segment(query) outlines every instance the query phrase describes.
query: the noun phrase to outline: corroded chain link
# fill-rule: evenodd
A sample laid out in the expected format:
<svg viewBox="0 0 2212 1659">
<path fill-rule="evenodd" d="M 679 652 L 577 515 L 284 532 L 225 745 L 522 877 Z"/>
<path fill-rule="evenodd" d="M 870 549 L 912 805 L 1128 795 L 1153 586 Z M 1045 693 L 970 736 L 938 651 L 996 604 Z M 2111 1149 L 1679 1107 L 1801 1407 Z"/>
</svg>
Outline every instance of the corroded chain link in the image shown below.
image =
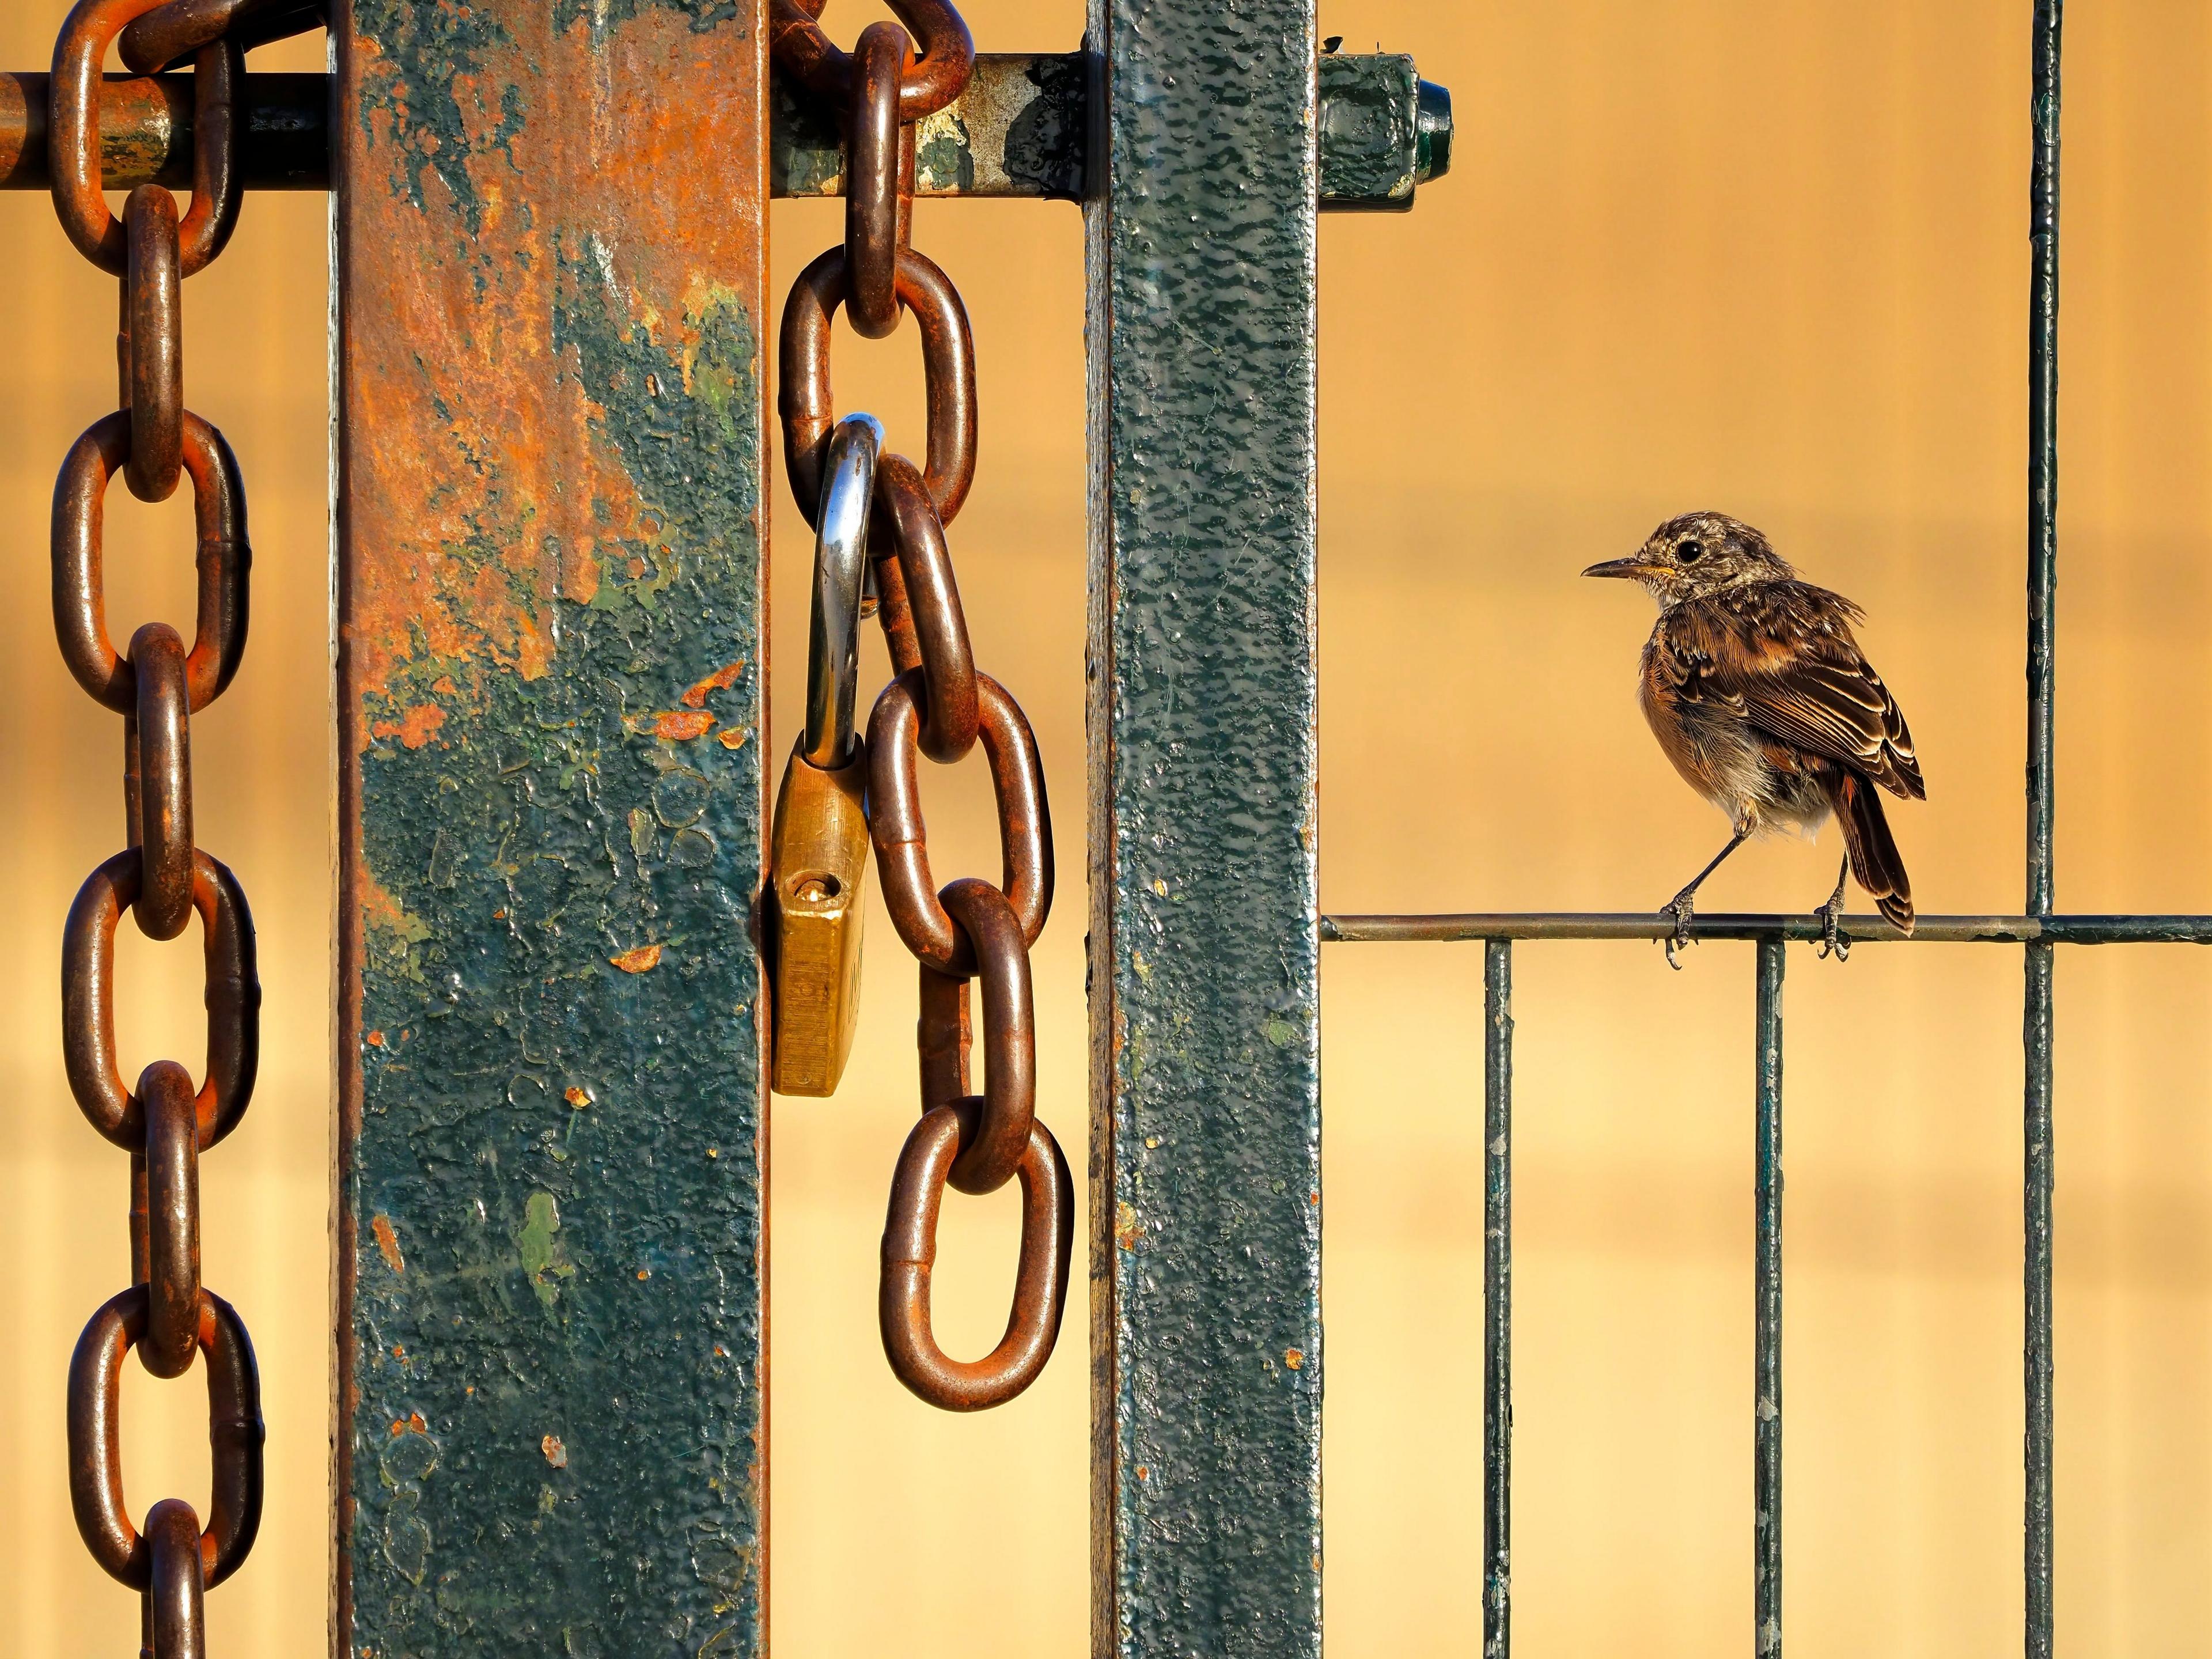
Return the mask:
<svg viewBox="0 0 2212 1659">
<path fill-rule="evenodd" d="M 245 498 L 235 457 L 217 429 L 185 407 L 179 285 L 222 253 L 240 208 L 237 104 L 246 46 L 319 25 L 316 7 L 289 0 L 80 0 L 64 24 L 54 53 L 50 116 L 53 201 L 66 235 L 88 259 L 120 279 L 117 348 L 120 408 L 86 429 L 64 459 L 54 492 L 52 538 L 52 605 L 61 655 L 82 689 L 123 719 L 126 847 L 95 869 L 77 894 L 65 927 L 62 961 L 64 1057 L 71 1093 L 97 1133 L 131 1153 L 131 1286 L 102 1306 L 84 1329 L 70 1365 L 67 1424 L 72 1504 L 81 1536 L 101 1567 L 142 1595 L 142 1656 L 200 1659 L 204 1592 L 237 1570 L 251 1550 L 261 1517 L 264 1437 L 257 1367 L 244 1322 L 201 1280 L 199 1157 L 235 1127 L 250 1102 L 258 1068 L 260 1000 L 251 913 L 231 872 L 194 844 L 190 719 L 220 697 L 236 672 L 246 639 L 250 562 Z M 119 655 L 108 633 L 103 569 L 105 492 L 117 470 L 139 500 L 165 501 L 188 477 L 196 505 L 198 614 L 191 644 L 166 623 L 141 626 Z M 174 1060 L 155 1060 L 128 1085 L 118 1063 L 114 1018 L 114 933 L 125 908 L 151 939 L 174 939 L 197 913 L 202 925 L 208 1036 L 202 1083 Z M 99 115 L 103 61 L 119 33 L 124 59 L 140 75 L 189 57 L 194 70 L 193 197 L 182 218 L 168 190 L 151 184 L 132 190 L 118 222 L 102 195 Z M 123 1491 L 118 1400 L 123 1359 L 133 1348 L 150 1374 L 172 1379 L 204 1361 L 213 1467 L 210 1511 L 204 1523 L 186 1502 L 162 1499 L 134 1527 Z"/>
<path fill-rule="evenodd" d="M 921 1118 L 897 1160 L 883 1246 L 878 1322 L 893 1372 L 921 1399 L 948 1410 L 978 1410 L 1006 1402 L 1030 1386 L 1049 1358 L 1064 1312 L 1073 1236 L 1073 1185 L 1064 1155 L 1035 1112 L 1035 1027 L 1029 952 L 1049 913 L 1054 875 L 1045 783 L 1034 734 L 1013 697 L 975 667 L 945 533 L 974 482 L 977 421 L 973 342 L 964 307 L 946 275 L 910 246 L 915 123 L 958 98 L 974 66 L 974 43 L 957 12 L 943 0 L 891 0 L 901 22 L 872 25 L 849 56 L 831 45 L 817 21 L 827 0 L 771 0 L 771 40 L 778 65 L 846 112 L 846 241 L 816 258 L 798 277 L 782 313 L 780 404 L 787 471 L 801 511 L 829 535 L 824 484 L 836 415 L 830 371 L 831 320 L 842 307 L 864 337 L 884 337 L 910 313 L 921 329 L 927 396 L 926 465 L 889 453 L 874 459 L 868 545 L 882 625 L 895 668 L 847 765 L 866 764 L 867 830 L 893 926 L 920 964 Z M 949 1359 L 932 1334 L 931 1278 L 945 1187 L 985 1194 L 1019 1179 L 1023 1228 L 1012 1311 L 1002 1341 L 980 1362 Z M 1000 884 L 968 878 L 936 888 L 920 800 L 917 756 L 949 766 L 968 757 L 980 741 L 991 772 L 1003 850 Z M 984 1093 L 969 1093 L 970 982 L 981 978 L 987 1069 Z"/>
</svg>

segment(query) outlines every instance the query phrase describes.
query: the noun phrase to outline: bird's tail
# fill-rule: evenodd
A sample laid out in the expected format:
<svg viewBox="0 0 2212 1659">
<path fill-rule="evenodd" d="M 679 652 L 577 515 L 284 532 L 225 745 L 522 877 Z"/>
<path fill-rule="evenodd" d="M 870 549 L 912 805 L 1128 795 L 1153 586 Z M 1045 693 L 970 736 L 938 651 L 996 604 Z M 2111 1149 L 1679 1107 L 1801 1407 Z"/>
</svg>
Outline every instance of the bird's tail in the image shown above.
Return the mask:
<svg viewBox="0 0 2212 1659">
<path fill-rule="evenodd" d="M 1844 770 L 1834 791 L 1834 804 L 1852 874 L 1859 884 L 1874 898 L 1885 918 L 1907 934 L 1913 930 L 1915 915 L 1907 872 L 1886 820 L 1879 793 L 1866 779 Z"/>
</svg>

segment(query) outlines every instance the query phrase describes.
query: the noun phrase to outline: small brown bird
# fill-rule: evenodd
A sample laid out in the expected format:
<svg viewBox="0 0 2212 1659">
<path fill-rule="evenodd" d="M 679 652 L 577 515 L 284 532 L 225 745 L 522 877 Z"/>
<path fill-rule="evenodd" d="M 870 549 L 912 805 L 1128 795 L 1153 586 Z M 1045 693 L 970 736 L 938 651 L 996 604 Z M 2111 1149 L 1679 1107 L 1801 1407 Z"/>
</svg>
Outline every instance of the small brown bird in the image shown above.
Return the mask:
<svg viewBox="0 0 2212 1659">
<path fill-rule="evenodd" d="M 1784 827 L 1814 832 L 1833 813 L 1842 828 L 1845 857 L 1834 894 L 1819 910 L 1825 938 L 1822 953 L 1848 954 L 1838 930 L 1846 877 L 1854 877 L 1893 924 L 1909 934 L 1915 919 L 1908 876 L 1873 785 L 1907 799 L 1926 797 L 1907 725 L 1884 682 L 1861 654 L 1850 628 L 1863 614 L 1849 599 L 1801 580 L 1757 529 L 1723 514 L 1684 514 L 1658 526 L 1636 556 L 1589 567 L 1584 576 L 1636 579 L 1657 599 L 1662 613 L 1642 655 L 1641 706 L 1666 756 L 1692 787 L 1731 817 L 1734 838 L 1661 912 L 1676 923 L 1667 956 L 1688 941 L 1696 890 L 1748 837 Z"/>
</svg>

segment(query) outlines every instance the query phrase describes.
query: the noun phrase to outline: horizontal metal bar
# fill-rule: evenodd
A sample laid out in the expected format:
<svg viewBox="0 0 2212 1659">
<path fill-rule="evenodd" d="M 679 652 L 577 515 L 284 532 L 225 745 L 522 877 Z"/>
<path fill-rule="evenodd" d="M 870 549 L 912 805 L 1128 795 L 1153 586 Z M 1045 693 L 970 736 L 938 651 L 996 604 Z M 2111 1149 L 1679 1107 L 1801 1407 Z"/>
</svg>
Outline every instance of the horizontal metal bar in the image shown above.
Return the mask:
<svg viewBox="0 0 2212 1659">
<path fill-rule="evenodd" d="M 1849 943 L 2035 943 L 2081 945 L 2170 943 L 2212 945 L 2212 915 L 2189 915 L 1923 916 L 1909 937 L 1878 916 L 1850 915 L 1842 918 L 1841 933 Z M 1673 934 L 1672 919 L 1639 913 L 1498 913 L 1379 915 L 1323 915 L 1319 921 L 1324 943 L 1450 942 L 1503 939 L 1659 940 Z M 1688 931 L 1692 940 L 1782 939 L 1815 943 L 1823 937 L 1819 918 L 1806 915 L 1718 914 L 1696 916 Z"/>
<path fill-rule="evenodd" d="M 919 125 L 915 193 L 920 197 L 1024 197 L 1079 200 L 1086 189 L 1090 72 L 1086 58 L 1076 55 L 980 55 L 966 94 Z M 1410 57 L 1379 54 L 1326 58 L 1321 61 L 1321 206 L 1334 211 L 1410 208 L 1417 185 L 1443 175 L 1449 165 L 1452 119 L 1449 94 L 1418 78 Z M 116 190 L 149 182 L 187 188 L 191 166 L 191 80 L 185 73 L 145 77 L 107 76 L 102 93 L 101 127 L 104 184 Z M 245 181 L 249 188 L 325 189 L 328 184 L 329 76 L 319 74 L 255 74 L 246 76 Z M 838 197 L 844 191 L 842 141 L 836 111 L 779 77 L 775 84 L 770 146 L 770 192 L 776 197 Z M 0 190 L 47 189 L 47 75 L 0 73 Z"/>
<path fill-rule="evenodd" d="M 917 197 L 1036 197 L 1079 201 L 1085 192 L 1090 76 L 1085 59 L 1080 53 L 1060 56 L 979 54 L 963 95 L 917 125 L 915 189 Z M 774 82 L 769 164 L 771 194 L 779 198 L 838 197 L 845 191 L 841 111 L 781 74 Z"/>
<path fill-rule="evenodd" d="M 917 130 L 916 194 L 922 197 L 1036 197 L 1079 201 L 1086 192 L 1091 68 L 1085 54 L 978 56 L 969 85 L 960 99 L 921 123 Z M 1411 208 L 1417 185 L 1443 175 L 1449 169 L 1453 117 L 1448 92 L 1419 80 L 1410 56 L 1375 54 L 1323 57 L 1319 63 L 1320 206 L 1329 210 L 1390 210 Z M 771 191 L 775 197 L 837 197 L 845 185 L 838 111 L 781 76 L 775 85 L 770 159 Z"/>
<path fill-rule="evenodd" d="M 188 189 L 191 170 L 192 79 L 187 72 L 145 77 L 112 74 L 103 78 L 100 118 L 103 183 L 109 189 L 128 189 L 148 182 Z M 241 160 L 243 180 L 248 189 L 327 190 L 330 76 L 321 73 L 252 74 L 245 77 L 246 127 Z M 50 180 L 47 134 L 48 74 L 0 72 L 0 190 L 46 190 Z"/>
</svg>

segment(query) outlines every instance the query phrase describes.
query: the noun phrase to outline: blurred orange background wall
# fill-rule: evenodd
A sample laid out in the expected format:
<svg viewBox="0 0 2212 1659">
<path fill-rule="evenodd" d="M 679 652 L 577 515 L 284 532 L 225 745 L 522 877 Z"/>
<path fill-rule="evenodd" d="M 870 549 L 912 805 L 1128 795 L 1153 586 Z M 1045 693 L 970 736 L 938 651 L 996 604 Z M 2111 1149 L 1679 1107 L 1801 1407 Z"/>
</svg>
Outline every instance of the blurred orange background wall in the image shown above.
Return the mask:
<svg viewBox="0 0 2212 1659">
<path fill-rule="evenodd" d="M 1726 830 L 1668 771 L 1632 706 L 1646 604 L 1581 566 L 1628 551 L 1660 518 L 1693 506 L 1734 511 L 1815 578 L 1863 602 L 1863 639 L 1911 715 L 1931 784 L 1895 821 L 1923 913 L 2017 909 L 2021 896 L 2028 0 L 1566 0 L 1540 5 L 1323 0 L 1322 32 L 1413 54 L 1459 114 L 1454 173 L 1411 216 L 1331 218 L 1322 233 L 1323 898 L 1330 909 L 1655 908 L 1717 846 Z M 1527 945 L 1519 951 L 1515 1635 L 1527 1655 L 1690 1659 L 1749 1640 L 1751 962 L 1748 946 L 1704 945 L 1673 975 L 1642 945 Z M 1787 997 L 1787 1636 L 1796 1656 L 2001 1656 L 2020 1644 L 2019 991 L 2017 951 L 1866 947 L 1845 966 L 1793 951 Z M 270 1423 L 270 1503 L 252 1561 L 209 1601 L 214 1651 L 276 1659 L 325 1640 L 330 911 L 331 902 L 324 203 L 306 195 L 250 198 L 232 250 L 186 288 L 188 401 L 232 439 L 253 510 L 255 635 L 234 690 L 194 726 L 201 843 L 236 868 L 255 907 L 266 994 L 264 1079 L 252 1115 L 205 1165 L 207 1279 L 240 1306 L 257 1339 Z M 2077 8 L 2069 21 L 2064 211 L 2059 887 L 2061 908 L 2212 910 L 2212 12 L 2189 0 Z M 67 678 L 46 607 L 46 499 L 74 434 L 113 404 L 113 289 L 66 245 L 36 196 L 0 197 L 0 1654 L 123 1650 L 136 1638 L 136 1598 L 107 1583 L 68 1520 L 61 1445 L 63 1377 L 87 1315 L 124 1282 L 126 1162 L 88 1128 L 60 1073 L 58 930 L 82 876 L 120 843 L 118 732 Z M 1081 1320 L 1044 1379 L 1015 1406 L 979 1419 L 936 1416 L 910 1401 L 877 1349 L 873 1284 L 883 1190 L 911 1111 L 912 979 L 879 913 L 860 1051 L 836 1103 L 779 1102 L 773 1147 L 775 1639 L 808 1658 L 1079 1655 L 1087 1644 L 1086 1383 Z M 1333 947 L 1325 957 L 1328 1642 L 1339 1658 L 1465 1654 L 1478 1645 L 1480 1230 L 1480 951 L 1462 947 Z M 2075 1659 L 2201 1656 L 2212 1632 L 2212 960 L 2182 947 L 2062 954 L 2059 988 L 2058 1610 Z M 962 286 L 978 330 L 984 452 L 975 495 L 957 527 L 963 591 L 982 663 L 1023 699 L 1042 738 L 1066 872 L 1082 869 L 1084 468 L 1080 216 L 1066 204 L 925 203 L 915 238 Z M 1081 902 L 1072 890 L 1039 947 L 1041 1110 L 1072 1149 L 1085 1122 Z M 111 496 L 109 580 L 117 629 L 189 613 L 189 506 Z M 124 930 L 119 947 L 125 1069 L 173 1053 L 198 1065 L 198 955 Z M 135 1505 L 171 1491 L 204 1501 L 206 1450 L 198 1382 L 156 1385 L 126 1368 L 126 1472 Z M 979 1350 L 1003 1317 L 1012 1200 L 949 1208 L 942 1328 Z M 1707 890 L 1714 908 L 1802 908 L 1823 896 L 1833 837 L 1738 857 Z M 799 708 L 808 544 L 780 480 L 775 485 L 780 744 Z M 838 385 L 847 405 L 881 413 L 897 440 L 919 429 L 915 353 L 840 334 Z M 939 868 L 994 864 L 981 769 L 932 778 Z M 967 0 L 988 50 L 1070 50 L 1079 0 Z M 779 204 L 771 303 L 839 230 L 835 204 Z M 0 55 L 43 67 L 62 7 L 0 0 Z M 257 68 L 313 68 L 319 47 L 274 48 Z M 846 37 L 884 13 L 842 0 Z"/>
</svg>

